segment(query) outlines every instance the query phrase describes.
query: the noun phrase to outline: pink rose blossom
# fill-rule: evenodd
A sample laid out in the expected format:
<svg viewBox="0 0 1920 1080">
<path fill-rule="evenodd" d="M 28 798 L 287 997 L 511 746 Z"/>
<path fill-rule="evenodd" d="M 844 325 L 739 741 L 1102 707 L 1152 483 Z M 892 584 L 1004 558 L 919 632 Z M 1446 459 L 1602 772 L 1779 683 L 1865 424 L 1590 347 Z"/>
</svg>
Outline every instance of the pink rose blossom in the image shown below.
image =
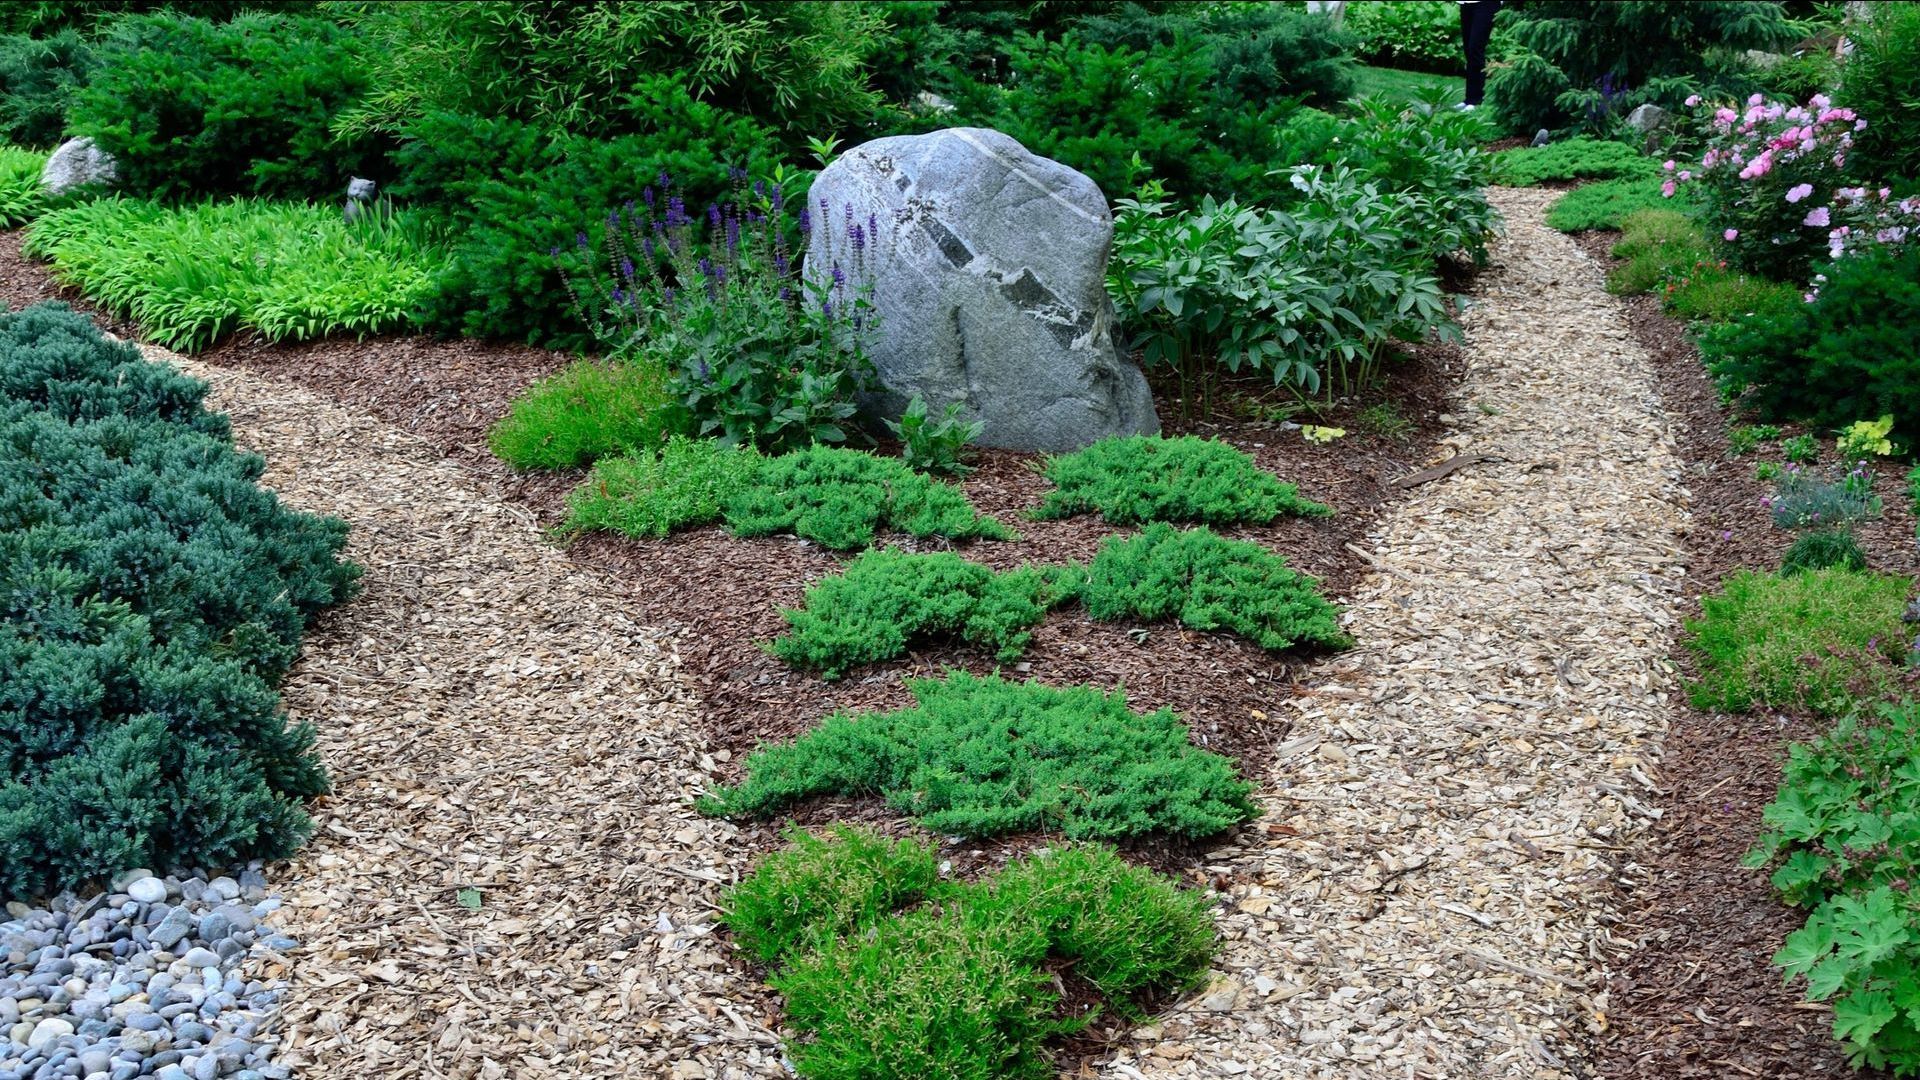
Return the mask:
<svg viewBox="0 0 1920 1080">
<path fill-rule="evenodd" d="M 1685 106 L 1690 108 L 1699 105 L 1702 99 L 1700 94 L 1694 94 L 1687 97 L 1684 102 Z"/>
<path fill-rule="evenodd" d="M 1790 188 L 1785 194 L 1785 200 L 1789 203 L 1797 203 L 1812 193 L 1813 189 L 1811 184 L 1803 183 Z"/>
<path fill-rule="evenodd" d="M 1675 170 L 1676 166 L 1676 160 L 1670 159 L 1663 163 L 1662 168 L 1666 171 L 1671 172 Z"/>
<path fill-rule="evenodd" d="M 1815 208 L 1807 213 L 1803 219 L 1802 225 L 1809 227 L 1826 227 L 1831 223 L 1828 207 L 1822 206 Z"/>
<path fill-rule="evenodd" d="M 1663 183 L 1661 190 L 1663 197 L 1669 198 L 1673 197 L 1676 191 L 1676 183 L 1672 180 L 1668 180 Z"/>
<path fill-rule="evenodd" d="M 1735 241 L 1739 235 L 1739 230 L 1732 228 L 1727 228 L 1723 234 L 1724 240 L 1730 242 Z"/>
</svg>

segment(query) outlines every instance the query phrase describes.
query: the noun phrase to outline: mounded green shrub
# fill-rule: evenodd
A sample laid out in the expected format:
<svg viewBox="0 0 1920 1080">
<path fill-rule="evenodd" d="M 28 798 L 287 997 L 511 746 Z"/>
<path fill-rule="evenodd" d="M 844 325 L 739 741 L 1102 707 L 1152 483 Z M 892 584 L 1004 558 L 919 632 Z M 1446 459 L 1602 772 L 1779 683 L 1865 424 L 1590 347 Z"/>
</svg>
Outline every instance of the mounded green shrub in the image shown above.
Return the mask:
<svg viewBox="0 0 1920 1080">
<path fill-rule="evenodd" d="M 1635 211 L 1624 216 L 1618 225 L 1622 235 L 1609 252 L 1623 263 L 1608 272 L 1608 287 L 1611 292 L 1630 295 L 1650 292 L 1664 284 L 1675 271 L 1713 257 L 1714 252 L 1701 226 L 1686 215 L 1668 208 L 1650 208 Z"/>
<path fill-rule="evenodd" d="M 1650 210 L 1673 209 L 1677 200 L 1662 197 L 1658 181 L 1640 177 L 1592 182 L 1569 191 L 1550 207 L 1545 220 L 1549 227 L 1568 233 L 1600 229 L 1618 229 L 1630 215 Z"/>
<path fill-rule="evenodd" d="M 607 362 L 582 359 L 537 382 L 513 402 L 509 413 L 489 433 L 488 446 L 495 455 L 518 469 L 561 469 L 585 465 L 612 455 L 657 446 L 674 427 L 664 373 L 656 366 L 637 358 Z"/>
<path fill-rule="evenodd" d="M 1270 522 L 1283 515 L 1331 516 L 1331 508 L 1299 496 L 1297 487 L 1258 467 L 1250 455 L 1218 440 L 1186 436 L 1171 438 L 1131 436 L 1106 438 L 1078 452 L 1050 457 L 1044 474 L 1056 487 L 1033 514 L 1037 519 L 1060 518 L 1097 511 L 1111 524 L 1126 525 L 1154 522 L 1190 522 L 1217 525 Z"/>
<path fill-rule="evenodd" d="M 814 796 L 877 793 L 934 832 L 975 837 L 1047 830 L 1075 839 L 1123 839 L 1159 832 L 1196 837 L 1214 835 L 1257 816 L 1249 784 L 1238 776 L 1230 760 L 1192 745 L 1186 725 L 1168 708 L 1144 716 L 1127 709 L 1124 693 L 1103 694 L 1086 686 L 1063 690 L 953 672 L 944 679 L 911 682 L 917 706 L 895 712 L 852 715 L 838 712 L 791 744 L 758 748 L 746 761 L 747 778 L 739 787 L 717 790 L 704 809 L 729 816 L 765 817 Z"/>
<path fill-rule="evenodd" d="M 711 441 L 701 444 L 677 440 L 656 456 L 649 450 L 603 461 L 570 499 L 569 532 L 605 528 L 639 537 L 660 537 L 674 529 L 722 521 L 735 536 L 757 537 L 789 533 L 838 551 L 869 547 L 881 531 L 954 540 L 1011 539 L 1014 535 L 995 519 L 978 514 L 958 487 L 925 477 L 897 459 L 852 449 L 817 445 L 774 457 L 738 453 Z"/>
<path fill-rule="evenodd" d="M 438 236 L 416 214 L 391 212 L 381 203 L 355 223 L 344 222 L 338 208 L 247 199 L 176 206 L 115 196 L 42 213 L 28 232 L 22 251 L 52 261 L 55 276 L 108 309 L 136 321 L 149 341 L 184 351 L 198 351 L 245 327 L 272 341 L 300 341 L 344 334 L 361 336 L 415 327 L 419 307 L 433 294 L 435 273 L 444 258 Z"/>
<path fill-rule="evenodd" d="M 326 789 L 307 726 L 288 726 L 274 687 L 296 657 L 306 624 L 320 609 L 346 598 L 359 571 L 338 561 L 345 524 L 288 511 L 258 483 L 262 460 L 233 451 L 224 419 L 201 411 L 202 385 L 141 359 L 134 347 L 105 340 L 86 319 L 53 304 L 0 318 L 0 507 L 0 894 L 29 897 L 136 866 L 213 865 L 290 853 L 311 828 L 299 802 Z"/>
<path fill-rule="evenodd" d="M 786 996 L 787 1021 L 803 1036 L 788 1048 L 800 1077 L 889 1080 L 901 1077 L 1045 1078 L 1055 1075 L 1044 1044 L 1083 1027 L 1090 1017 L 1065 1020 L 1053 968 L 1069 964 L 1121 1016 L 1140 1018 L 1142 997 L 1177 993 L 1202 981 L 1216 947 L 1206 898 L 1152 872 L 1129 866 L 1104 845 L 1075 846 L 1030 856 L 973 886 L 938 880 L 935 851 L 915 841 L 892 841 L 842 828 L 831 842 L 793 833 L 795 847 L 769 857 L 725 898 L 726 922 L 739 941 L 772 966 L 771 985 Z"/>
<path fill-rule="evenodd" d="M 1532 186 L 1551 181 L 1585 179 L 1654 178 L 1661 172 L 1659 163 L 1619 141 L 1579 137 L 1538 147 L 1519 148 L 1492 156 L 1492 172 L 1495 183 L 1513 186 Z"/>
<path fill-rule="evenodd" d="M 341 198 L 350 177 L 375 175 L 383 149 L 369 139 L 336 139 L 332 123 L 371 89 L 360 38 L 328 20 L 251 12 L 224 23 L 168 11 L 116 19 L 95 45 L 92 78 L 74 97 L 67 126 L 72 133 L 91 137 L 116 160 L 120 190 L 165 199 L 213 195 Z"/>
<path fill-rule="evenodd" d="M 1701 678 L 1688 689 L 1697 708 L 1742 712 L 1758 706 L 1804 706 L 1826 714 L 1843 714 L 1858 700 L 1877 696 L 1890 688 L 1908 647 L 1902 618 L 1913 584 L 1912 578 L 1828 568 L 1781 576 L 1742 571 L 1727 578 L 1720 592 L 1702 598 L 1702 617 L 1688 621 L 1689 646 L 1698 658 Z"/>
<path fill-rule="evenodd" d="M 911 553 L 889 548 L 866 551 L 849 563 L 841 574 L 826 578 L 807 591 L 803 608 L 782 610 L 790 631 L 772 642 L 769 651 L 794 666 L 818 672 L 824 678 L 835 680 L 857 666 L 902 656 L 913 644 L 946 637 L 989 650 L 1002 661 L 1016 658 L 1031 640 L 1031 631 L 1051 607 L 1074 598 L 1081 572 L 1076 568 L 1030 567 L 999 573 L 949 552 Z"/>
<path fill-rule="evenodd" d="M 738 490 L 722 507 L 728 529 L 743 538 L 792 533 L 838 551 L 870 547 L 880 529 L 925 538 L 1010 540 L 1014 535 L 995 519 L 978 514 L 958 487 L 925 477 L 901 460 L 843 448 L 817 445 L 764 460 L 751 484 Z"/>
<path fill-rule="evenodd" d="M 67 112 L 76 91 L 87 83 L 94 65 L 93 49 L 77 31 L 67 29 L 39 37 L 13 33 L 0 38 L 0 140 L 28 147 L 55 147 L 63 138 Z"/>
<path fill-rule="evenodd" d="M 1253 543 L 1222 538 L 1204 527 L 1183 531 L 1157 523 L 1131 538 L 1108 538 L 1092 562 L 1082 597 L 1091 616 L 1100 621 L 1134 618 L 1146 620 L 1173 619 L 1196 630 L 1233 632 L 1270 651 L 1305 645 L 1345 649 L 1352 641 L 1338 626 L 1339 610 L 1320 595 L 1316 580 L 1287 566 L 1285 559 Z"/>
</svg>

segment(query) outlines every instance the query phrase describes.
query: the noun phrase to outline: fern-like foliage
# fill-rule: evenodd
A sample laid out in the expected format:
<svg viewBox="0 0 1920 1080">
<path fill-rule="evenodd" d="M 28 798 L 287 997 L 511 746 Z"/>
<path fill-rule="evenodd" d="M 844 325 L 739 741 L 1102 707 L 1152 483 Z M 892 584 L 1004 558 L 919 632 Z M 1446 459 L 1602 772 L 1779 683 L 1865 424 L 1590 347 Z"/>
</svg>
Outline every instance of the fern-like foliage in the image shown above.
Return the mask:
<svg viewBox="0 0 1920 1080">
<path fill-rule="evenodd" d="M 1287 566 L 1285 560 L 1257 544 L 1221 538 L 1206 527 L 1183 531 L 1157 523 L 1131 539 L 1111 538 L 1104 544 L 1091 565 L 1083 598 L 1090 615 L 1097 620 L 1136 619 L 1174 619 L 1197 630 L 1233 632 L 1271 651 L 1304 645 L 1345 649 L 1352 641 L 1339 627 L 1339 610 L 1320 595 L 1316 580 Z"/>
<path fill-rule="evenodd" d="M 1036 519 L 1062 518 L 1085 512 L 1099 512 L 1109 523 L 1127 525 L 1154 522 L 1189 522 L 1219 525 L 1269 522 L 1284 515 L 1331 516 L 1331 508 L 1299 496 L 1297 487 L 1258 467 L 1251 456 L 1223 442 L 1190 436 L 1171 438 L 1129 436 L 1104 439 L 1078 452 L 1049 458 L 1044 473 L 1057 487 L 1034 513 Z"/>
<path fill-rule="evenodd" d="M 910 684 L 918 705 L 896 712 L 856 715 L 837 713 L 792 744 L 760 748 L 747 761 L 748 778 L 740 787 L 718 791 L 704 809 L 729 816 L 765 817 L 807 798 L 833 794 L 883 794 L 891 806 L 939 833 L 978 837 L 1046 830 L 1077 839 L 1123 839 L 1154 833 L 1209 836 L 1256 817 L 1249 784 L 1238 776 L 1229 759 L 1193 746 L 1185 724 L 1168 708 L 1144 715 L 1128 710 L 1124 695 L 1081 687 L 1064 690 L 954 672 L 941 680 L 918 680 Z"/>
</svg>

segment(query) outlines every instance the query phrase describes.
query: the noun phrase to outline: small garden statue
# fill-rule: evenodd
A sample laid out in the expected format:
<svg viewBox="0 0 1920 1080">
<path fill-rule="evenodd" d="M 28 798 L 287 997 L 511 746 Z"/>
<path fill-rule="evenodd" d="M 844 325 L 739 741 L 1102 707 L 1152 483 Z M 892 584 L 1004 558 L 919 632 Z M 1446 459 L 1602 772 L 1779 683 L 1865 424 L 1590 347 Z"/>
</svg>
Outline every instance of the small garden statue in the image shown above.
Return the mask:
<svg viewBox="0 0 1920 1080">
<path fill-rule="evenodd" d="M 344 220 L 350 224 L 355 221 L 369 209 L 362 205 L 374 199 L 378 185 L 372 180 L 355 177 L 351 178 L 347 190 L 347 200 L 343 212 Z"/>
</svg>

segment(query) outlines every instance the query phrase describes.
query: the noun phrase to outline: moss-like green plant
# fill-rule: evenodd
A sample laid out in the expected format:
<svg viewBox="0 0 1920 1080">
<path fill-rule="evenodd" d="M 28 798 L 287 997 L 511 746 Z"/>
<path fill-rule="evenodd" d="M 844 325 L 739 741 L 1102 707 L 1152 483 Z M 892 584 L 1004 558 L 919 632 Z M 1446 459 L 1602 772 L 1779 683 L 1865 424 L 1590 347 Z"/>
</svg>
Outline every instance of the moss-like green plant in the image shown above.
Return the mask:
<svg viewBox="0 0 1920 1080">
<path fill-rule="evenodd" d="M 807 798 L 831 794 L 883 794 L 891 806 L 940 833 L 977 837 L 1046 830 L 1077 839 L 1123 839 L 1157 832 L 1191 836 L 1214 835 L 1256 816 L 1249 784 L 1238 776 L 1229 758 L 1194 747 L 1185 724 L 1168 708 L 1140 716 L 1127 708 L 1124 695 L 1082 687 L 1064 690 L 955 673 L 942 680 L 916 680 L 910 684 L 918 706 L 894 712 L 857 715 L 837 713 L 791 744 L 761 748 L 748 757 L 747 780 L 738 788 L 720 790 L 703 808 L 726 815 L 764 817 Z"/>
<path fill-rule="evenodd" d="M 649 450 L 600 459 L 587 479 L 568 496 L 568 517 L 561 530 L 568 536 L 600 528 L 636 537 L 662 537 L 677 529 L 711 523 L 720 517 L 723 502 L 752 481 L 761 459 L 751 448 L 732 447 L 710 440 L 675 437 L 656 452 Z"/>
<path fill-rule="evenodd" d="M 1103 845 L 1077 846 L 1027 857 L 977 885 L 928 881 L 934 855 L 923 846 L 840 829 L 832 841 L 798 839 L 792 850 L 770 857 L 726 897 L 728 927 L 761 956 L 776 941 L 770 984 L 785 995 L 788 1022 L 803 1035 L 789 1049 L 800 1077 L 868 1080 L 925 1077 L 1037 1080 L 1056 1075 L 1045 1051 L 1046 1041 L 1082 1028 L 1088 1018 L 1061 1019 L 1061 996 L 1049 966 L 1065 964 L 1100 993 L 1113 1011 L 1138 1018 L 1141 995 L 1177 993 L 1202 981 L 1216 947 L 1206 898 L 1147 870 L 1129 866 Z M 876 911 L 889 902 L 904 910 Z"/>
<path fill-rule="evenodd" d="M 643 450 L 627 457 L 604 459 L 569 499 L 570 516 L 563 530 L 573 534 L 599 528 L 645 538 L 721 520 L 735 536 L 753 537 L 790 533 L 837 551 L 869 547 L 880 530 L 956 540 L 1014 538 L 1014 534 L 995 519 L 978 514 L 958 487 L 920 475 L 901 461 L 857 450 L 819 445 L 770 458 L 707 441 L 701 444 L 675 439 L 658 455 Z"/>
<path fill-rule="evenodd" d="M 1642 177 L 1630 177 L 1586 184 L 1569 192 L 1554 203 L 1547 213 L 1546 224 L 1556 230 L 1569 233 L 1598 229 L 1618 229 L 1629 214 L 1650 209 L 1672 209 L 1683 200 L 1663 197 L 1658 180 Z"/>
<path fill-rule="evenodd" d="M 1316 580 L 1287 566 L 1283 558 L 1256 544 L 1222 538 L 1205 528 L 1182 531 L 1157 523 L 1131 539 L 1109 538 L 1092 562 L 1083 598 L 1092 618 L 1104 621 L 1126 618 L 1173 619 L 1200 631 L 1231 631 L 1271 651 L 1304 645 L 1345 648 L 1352 640 L 1338 628 L 1338 609 L 1320 595 Z"/>
<path fill-rule="evenodd" d="M 993 518 L 978 515 L 959 488 L 928 478 L 899 460 L 856 450 L 817 445 L 766 460 L 756 472 L 753 483 L 737 491 L 722 507 L 729 530 L 743 538 L 789 532 L 838 551 L 869 547 L 882 528 L 918 537 L 1013 539 L 1013 533 Z"/>
<path fill-rule="evenodd" d="M 1908 577 L 1855 572 L 1838 568 L 1812 570 L 1783 577 L 1744 571 L 1729 577 L 1719 593 L 1702 598 L 1702 617 L 1688 622 L 1689 646 L 1699 658 L 1701 678 L 1689 688 L 1694 706 L 1740 713 L 1759 705 L 1809 707 L 1827 714 L 1845 713 L 1861 696 L 1876 696 L 1891 687 L 1906 647 L 1902 615 L 1914 582 Z"/>
<path fill-rule="evenodd" d="M 489 432 L 488 445 L 494 454 L 516 468 L 562 469 L 588 464 L 598 459 L 640 448 L 651 449 L 676 427 L 663 373 L 656 364 L 637 358 L 609 363 L 591 360 L 579 360 L 532 385 L 514 402 L 509 413 Z"/>
<path fill-rule="evenodd" d="M 1552 181 L 1587 179 L 1651 178 L 1660 174 L 1660 164 L 1622 142 L 1584 137 L 1579 137 L 1543 146 L 1520 148 L 1495 155 L 1491 158 L 1494 183 L 1512 186 L 1530 186 Z"/>
<path fill-rule="evenodd" d="M 807 591 L 803 608 L 782 611 L 791 631 L 771 643 L 769 651 L 789 663 L 835 680 L 854 667 L 903 655 L 915 643 L 945 636 L 990 649 L 999 660 L 1014 660 L 1024 649 L 1049 608 L 1076 596 L 1082 574 L 1077 568 L 1024 568 L 1000 573 L 947 552 L 916 554 L 894 549 L 869 550 L 850 562 L 843 573 L 824 579 Z"/>
<path fill-rule="evenodd" d="M 1797 538 L 1783 557 L 1780 575 L 1787 577 L 1810 571 L 1834 568 L 1863 572 L 1867 565 L 1865 554 L 1851 532 L 1843 528 L 1810 531 Z"/>
<path fill-rule="evenodd" d="M 1607 280 L 1609 291 L 1626 296 L 1654 291 L 1686 269 L 1714 257 L 1713 249 L 1700 225 L 1685 214 L 1665 208 L 1635 210 L 1620 219 L 1621 239 L 1611 248 L 1611 254 L 1624 262 L 1608 272 Z"/>
<path fill-rule="evenodd" d="M 1132 436 L 1106 438 L 1080 451 L 1048 459 L 1044 475 L 1057 486 L 1034 513 L 1038 519 L 1062 518 L 1085 512 L 1099 512 L 1109 523 L 1186 522 L 1222 525 L 1246 522 L 1265 523 L 1284 515 L 1328 516 L 1332 509 L 1299 496 L 1296 487 L 1259 468 L 1251 456 L 1223 442 L 1190 436 L 1171 438 Z"/>
</svg>

